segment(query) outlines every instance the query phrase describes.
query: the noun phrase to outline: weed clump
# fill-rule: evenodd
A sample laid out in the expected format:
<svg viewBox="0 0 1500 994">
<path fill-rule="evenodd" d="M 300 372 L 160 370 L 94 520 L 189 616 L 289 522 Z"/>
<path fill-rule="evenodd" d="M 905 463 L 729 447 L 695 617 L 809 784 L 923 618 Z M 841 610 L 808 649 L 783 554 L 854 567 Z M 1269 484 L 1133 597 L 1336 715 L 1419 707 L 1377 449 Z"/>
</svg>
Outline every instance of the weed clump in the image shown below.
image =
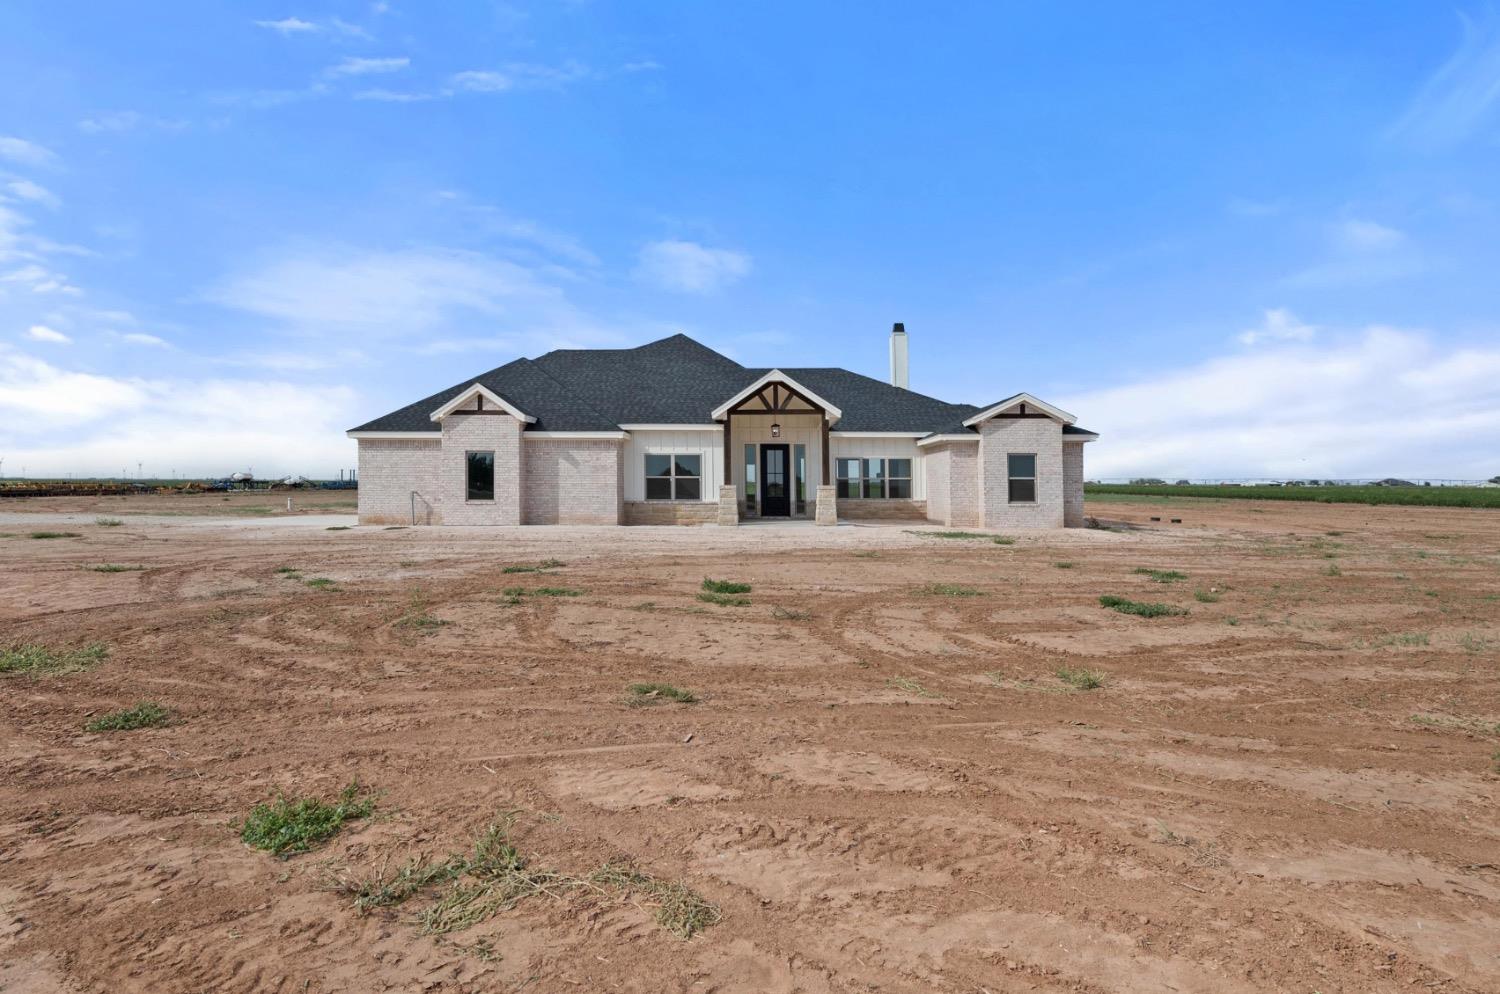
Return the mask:
<svg viewBox="0 0 1500 994">
<path fill-rule="evenodd" d="M 537 573 L 565 566 L 565 562 L 555 559 L 548 559 L 540 563 L 532 565 L 520 564 L 508 566 L 503 569 L 501 573 L 508 574 Z"/>
<path fill-rule="evenodd" d="M 982 596 L 982 591 L 961 585 L 948 583 L 930 583 L 920 588 L 921 593 L 933 596 L 964 597 Z"/>
<path fill-rule="evenodd" d="M 702 582 L 702 589 L 707 592 L 723 594 L 743 594 L 751 592 L 752 584 L 706 578 Z"/>
<path fill-rule="evenodd" d="M 1187 574 L 1174 570 L 1161 570 L 1141 567 L 1131 571 L 1135 574 L 1148 576 L 1155 583 L 1172 583 L 1187 579 Z"/>
<path fill-rule="evenodd" d="M 72 538 L 81 537 L 80 533 L 70 532 L 48 531 L 35 531 L 28 534 L 31 539 L 41 540 L 65 538 Z"/>
<path fill-rule="evenodd" d="M 290 799 L 279 793 L 274 802 L 257 804 L 242 823 L 240 837 L 246 844 L 283 859 L 310 850 L 334 835 L 345 821 L 366 818 L 373 812 L 376 800 L 356 783 L 350 783 L 332 804 L 317 798 Z"/>
<path fill-rule="evenodd" d="M 163 726 L 169 722 L 170 714 L 165 708 L 153 702 L 142 702 L 131 708 L 114 711 L 85 723 L 84 730 L 90 732 L 124 731 Z"/>
<path fill-rule="evenodd" d="M 666 683 L 650 682 L 632 684 L 627 688 L 631 696 L 630 703 L 635 706 L 647 706 L 670 701 L 681 704 L 697 703 L 698 699 L 694 693 Z"/>
<path fill-rule="evenodd" d="M 1083 668 L 1077 669 L 1064 667 L 1056 670 L 1056 676 L 1065 683 L 1077 690 L 1092 690 L 1104 687 L 1105 683 L 1105 676 L 1100 672 Z"/>
<path fill-rule="evenodd" d="M 927 698 L 933 698 L 939 696 L 927 689 L 917 679 L 906 677 L 894 677 L 888 682 L 894 687 L 917 696 Z"/>
<path fill-rule="evenodd" d="M 33 675 L 57 675 L 90 669 L 108 656 L 108 648 L 101 643 L 91 643 L 76 649 L 55 650 L 40 644 L 27 644 L 13 646 L 0 651 L 0 674 L 26 673 Z"/>
<path fill-rule="evenodd" d="M 658 924 L 680 938 L 687 939 L 722 920 L 720 910 L 680 882 L 660 880 L 620 862 L 611 862 L 590 877 L 590 882 L 609 886 L 626 891 L 639 891 L 658 906 L 654 917 Z"/>
<path fill-rule="evenodd" d="M 1188 610 L 1160 603 L 1139 602 L 1112 595 L 1103 595 L 1098 599 L 1101 606 L 1126 614 L 1149 618 L 1186 615 Z"/>
<path fill-rule="evenodd" d="M 334 589 L 336 585 L 335 581 L 329 578 L 322 577 L 308 578 L 304 581 L 306 585 L 312 588 L 320 590 L 327 590 Z"/>
<path fill-rule="evenodd" d="M 122 526 L 123 522 L 121 519 L 109 517 L 97 517 L 94 522 L 95 526 L 108 527 L 115 527 Z"/>
<path fill-rule="evenodd" d="M 115 573 L 135 571 L 144 571 L 146 567 L 142 565 L 130 565 L 107 563 L 102 563 L 85 567 L 87 569 L 95 572 L 106 573 Z"/>
<path fill-rule="evenodd" d="M 1202 603 L 1216 603 L 1221 599 L 1219 593 L 1208 591 L 1199 590 L 1194 593 L 1195 599 Z"/>
<path fill-rule="evenodd" d="M 750 598 L 738 595 L 705 591 L 697 595 L 698 601 L 724 606 L 732 606 L 740 607 L 752 605 Z"/>
<path fill-rule="evenodd" d="M 810 611 L 777 605 L 772 608 L 772 617 L 778 620 L 794 620 L 798 621 L 810 619 L 812 615 Z"/>
</svg>

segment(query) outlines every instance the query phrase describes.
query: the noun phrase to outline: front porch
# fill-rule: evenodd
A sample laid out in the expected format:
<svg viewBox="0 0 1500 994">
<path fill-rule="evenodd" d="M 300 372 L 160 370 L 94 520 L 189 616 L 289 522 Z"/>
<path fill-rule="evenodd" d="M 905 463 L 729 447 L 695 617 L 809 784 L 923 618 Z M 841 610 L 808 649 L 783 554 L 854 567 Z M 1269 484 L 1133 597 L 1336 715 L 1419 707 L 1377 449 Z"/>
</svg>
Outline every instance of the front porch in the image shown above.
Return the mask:
<svg viewBox="0 0 1500 994">
<path fill-rule="evenodd" d="M 841 414 L 838 409 L 775 370 L 712 413 L 716 421 L 723 424 L 723 481 L 719 491 L 717 522 L 722 525 L 775 522 L 832 525 L 838 523 L 829 429 Z"/>
</svg>

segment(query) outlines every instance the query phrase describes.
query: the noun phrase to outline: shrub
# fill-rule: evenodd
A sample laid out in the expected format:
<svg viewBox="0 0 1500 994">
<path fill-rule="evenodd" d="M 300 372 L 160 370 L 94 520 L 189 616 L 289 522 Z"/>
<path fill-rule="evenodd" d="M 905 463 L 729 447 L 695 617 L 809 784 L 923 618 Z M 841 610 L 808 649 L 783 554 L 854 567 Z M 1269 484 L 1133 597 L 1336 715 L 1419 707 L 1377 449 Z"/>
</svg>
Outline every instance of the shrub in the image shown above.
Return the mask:
<svg viewBox="0 0 1500 994">
<path fill-rule="evenodd" d="M 335 581 L 329 578 L 321 577 L 316 577 L 305 580 L 306 585 L 315 589 L 324 590 L 335 588 Z"/>
<path fill-rule="evenodd" d="M 1220 599 L 1220 595 L 1216 593 L 1201 590 L 1195 591 L 1194 596 L 1197 601 L 1204 603 L 1217 603 Z"/>
<path fill-rule="evenodd" d="M 1099 598 L 1100 605 L 1118 612 L 1148 618 L 1182 615 L 1188 614 L 1188 610 L 1160 603 L 1138 602 L 1112 595 L 1104 595 Z"/>
<path fill-rule="evenodd" d="M 122 519 L 107 517 L 97 517 L 94 522 L 97 526 L 106 527 L 117 527 L 123 525 Z"/>
<path fill-rule="evenodd" d="M 131 708 L 114 711 L 86 723 L 84 729 L 90 732 L 125 731 L 166 725 L 170 717 L 168 710 L 153 702 L 142 702 Z"/>
<path fill-rule="evenodd" d="M 81 537 L 80 533 L 68 532 L 46 531 L 35 531 L 28 534 L 30 538 L 40 540 L 64 538 L 72 538 Z"/>
<path fill-rule="evenodd" d="M 752 584 L 706 578 L 702 581 L 702 589 L 708 592 L 722 594 L 742 594 L 751 592 Z"/>
<path fill-rule="evenodd" d="M 335 802 L 331 804 L 316 798 L 290 799 L 279 793 L 273 802 L 258 804 L 253 808 L 241 827 L 240 837 L 246 844 L 281 858 L 309 851 L 335 834 L 346 820 L 367 818 L 374 810 L 374 798 L 352 782 L 341 793 Z"/>
</svg>

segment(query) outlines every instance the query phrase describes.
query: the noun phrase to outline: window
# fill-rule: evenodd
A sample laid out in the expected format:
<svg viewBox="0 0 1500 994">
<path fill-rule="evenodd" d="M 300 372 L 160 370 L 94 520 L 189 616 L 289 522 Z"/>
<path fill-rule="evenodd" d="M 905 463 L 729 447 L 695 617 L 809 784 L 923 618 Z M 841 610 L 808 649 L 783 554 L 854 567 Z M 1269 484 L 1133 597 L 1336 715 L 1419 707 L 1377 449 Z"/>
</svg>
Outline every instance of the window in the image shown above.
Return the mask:
<svg viewBox="0 0 1500 994">
<path fill-rule="evenodd" d="M 795 488 L 794 492 L 795 506 L 795 513 L 802 514 L 806 512 L 806 484 L 807 478 L 806 455 L 806 446 L 802 444 L 793 445 L 793 460 L 795 476 Z"/>
<path fill-rule="evenodd" d="M 912 495 L 912 486 L 911 473 L 912 461 L 908 459 L 889 459 L 887 463 L 887 496 L 892 499 L 910 499 Z"/>
<path fill-rule="evenodd" d="M 836 459 L 836 498 L 841 499 L 855 498 L 861 496 L 861 459 Z"/>
<path fill-rule="evenodd" d="M 841 499 L 863 498 L 870 499 L 910 499 L 912 495 L 911 459 L 850 458 L 836 460 L 836 496 Z"/>
<path fill-rule="evenodd" d="M 701 495 L 701 454 L 666 455 L 648 454 L 645 458 L 646 500 L 699 500 Z"/>
<path fill-rule="evenodd" d="M 494 451 L 471 451 L 467 453 L 466 491 L 468 500 L 494 501 Z"/>
<path fill-rule="evenodd" d="M 1009 490 L 1008 498 L 1010 503 L 1033 503 L 1036 499 L 1036 454 L 1012 454 L 1007 457 L 1008 464 Z"/>
<path fill-rule="evenodd" d="M 756 513 L 757 503 L 757 474 L 756 445 L 747 443 L 744 447 L 744 489 L 747 512 L 751 514 Z"/>
</svg>

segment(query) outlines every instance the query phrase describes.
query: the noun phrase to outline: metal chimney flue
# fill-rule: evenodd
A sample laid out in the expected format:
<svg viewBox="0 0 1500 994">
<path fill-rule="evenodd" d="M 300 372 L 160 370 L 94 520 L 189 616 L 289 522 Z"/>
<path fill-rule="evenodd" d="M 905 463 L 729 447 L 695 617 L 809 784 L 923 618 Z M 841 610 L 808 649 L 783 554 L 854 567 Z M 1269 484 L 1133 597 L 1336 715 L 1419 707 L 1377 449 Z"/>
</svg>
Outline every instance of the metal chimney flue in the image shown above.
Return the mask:
<svg viewBox="0 0 1500 994">
<path fill-rule="evenodd" d="M 890 381 L 892 385 L 904 389 L 909 389 L 908 339 L 902 322 L 896 322 L 893 326 L 890 338 Z"/>
</svg>

